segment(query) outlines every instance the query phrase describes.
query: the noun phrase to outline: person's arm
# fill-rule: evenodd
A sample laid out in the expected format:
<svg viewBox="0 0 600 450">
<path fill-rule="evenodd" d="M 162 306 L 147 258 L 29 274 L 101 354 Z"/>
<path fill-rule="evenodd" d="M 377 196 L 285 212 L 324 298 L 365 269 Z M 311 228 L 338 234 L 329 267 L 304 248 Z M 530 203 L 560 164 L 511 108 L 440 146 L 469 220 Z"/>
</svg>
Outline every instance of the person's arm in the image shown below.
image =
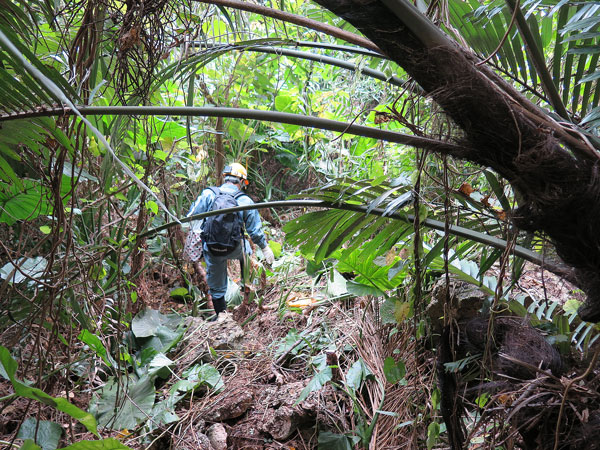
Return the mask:
<svg viewBox="0 0 600 450">
<path fill-rule="evenodd" d="M 267 245 L 266 239 L 262 227 L 261 218 L 257 210 L 248 210 L 242 212 L 247 234 L 248 232 L 253 242 L 262 249 Z M 250 205 L 255 203 L 248 195 L 243 195 L 238 198 L 238 205 Z"/>
<path fill-rule="evenodd" d="M 244 211 L 243 214 L 246 230 L 250 236 L 253 242 L 261 248 L 266 262 L 269 264 L 273 264 L 274 260 L 274 255 L 271 249 L 268 245 L 266 238 L 262 229 L 262 222 L 258 210 L 251 210 L 247 211 Z M 250 197 L 244 195 L 238 199 L 238 204 L 243 205 L 254 203 Z"/>
<path fill-rule="evenodd" d="M 262 249 L 267 245 L 266 238 L 264 233 L 262 229 L 262 224 L 260 216 L 257 210 L 251 210 L 247 211 L 244 211 L 244 219 L 246 230 L 250 236 L 253 242 Z"/>
</svg>

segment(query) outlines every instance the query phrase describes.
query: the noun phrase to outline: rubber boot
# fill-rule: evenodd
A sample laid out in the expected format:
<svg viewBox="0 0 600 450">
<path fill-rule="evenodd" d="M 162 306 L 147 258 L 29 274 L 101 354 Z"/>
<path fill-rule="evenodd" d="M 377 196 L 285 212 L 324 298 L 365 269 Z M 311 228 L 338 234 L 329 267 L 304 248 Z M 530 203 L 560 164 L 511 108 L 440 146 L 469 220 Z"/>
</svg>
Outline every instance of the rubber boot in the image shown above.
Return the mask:
<svg viewBox="0 0 600 450">
<path fill-rule="evenodd" d="M 224 297 L 213 297 L 212 300 L 213 306 L 215 313 L 215 315 L 210 318 L 209 321 L 213 321 L 217 320 L 218 315 L 226 310 L 226 303 Z"/>
</svg>

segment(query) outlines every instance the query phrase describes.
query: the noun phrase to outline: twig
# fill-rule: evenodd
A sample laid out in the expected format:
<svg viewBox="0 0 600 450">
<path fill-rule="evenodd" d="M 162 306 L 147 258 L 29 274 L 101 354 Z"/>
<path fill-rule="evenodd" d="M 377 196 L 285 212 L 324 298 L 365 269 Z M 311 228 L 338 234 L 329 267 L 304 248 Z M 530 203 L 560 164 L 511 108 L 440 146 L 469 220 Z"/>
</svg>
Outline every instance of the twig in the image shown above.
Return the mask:
<svg viewBox="0 0 600 450">
<path fill-rule="evenodd" d="M 476 64 L 476 67 L 486 63 L 496 55 L 504 44 L 510 33 L 514 24 L 520 4 L 520 0 L 517 0 L 515 8 L 514 8 L 510 23 L 507 30 L 499 44 L 495 50 L 484 60 Z"/>
<path fill-rule="evenodd" d="M 595 366 L 598 358 L 600 354 L 600 346 L 594 354 L 589 366 L 583 374 L 571 380 L 566 384 L 560 408 L 555 431 L 555 435 L 554 450 L 558 450 L 559 439 L 560 423 L 562 419 L 563 414 L 567 396 L 569 390 L 573 384 L 582 380 L 586 378 L 591 372 Z"/>
<path fill-rule="evenodd" d="M 292 346 L 281 355 L 278 358 L 275 362 L 274 365 L 280 365 L 290 352 L 302 342 L 306 340 L 305 335 L 308 334 L 313 331 L 313 330 L 316 326 L 320 324 L 319 322 L 314 322 L 312 325 L 304 330 L 304 336 L 302 336 L 296 341 L 292 344 Z"/>
<path fill-rule="evenodd" d="M 545 370 L 538 367 L 532 364 L 522 361 L 507 354 L 500 352 L 499 351 L 498 356 L 518 365 L 520 365 L 531 370 L 546 376 L 554 380 L 555 381 L 560 383 L 560 378 L 559 378 L 552 374 L 550 370 Z"/>
</svg>

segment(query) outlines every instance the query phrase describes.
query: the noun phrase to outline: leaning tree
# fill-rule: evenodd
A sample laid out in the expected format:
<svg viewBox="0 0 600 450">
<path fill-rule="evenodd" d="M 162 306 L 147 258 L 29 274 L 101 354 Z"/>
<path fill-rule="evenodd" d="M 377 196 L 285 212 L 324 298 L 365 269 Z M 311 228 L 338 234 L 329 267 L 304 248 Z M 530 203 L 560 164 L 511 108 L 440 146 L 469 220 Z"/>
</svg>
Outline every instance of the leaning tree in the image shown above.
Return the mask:
<svg viewBox="0 0 600 450">
<path fill-rule="evenodd" d="M 122 243 L 134 206 L 123 217 L 112 199 L 121 189 L 111 190 L 115 163 L 139 186 L 140 204 L 155 202 L 171 214 L 166 198 L 145 186 L 165 174 L 164 160 L 149 160 L 139 180 L 129 167 L 139 164 L 138 154 L 123 162 L 125 154 L 109 144 L 127 140 L 129 122 L 115 118 L 109 125 L 96 118 L 84 123 L 99 128 L 88 134 L 82 125 L 84 116 L 138 117 L 147 115 L 189 117 L 197 115 L 278 121 L 385 139 L 490 167 L 512 185 L 519 206 L 509 213 L 511 223 L 523 231 L 544 233 L 554 242 L 559 256 L 571 269 L 562 274 L 583 288 L 588 300 L 580 310 L 582 320 L 600 322 L 599 160 L 600 142 L 596 136 L 600 90 L 598 86 L 598 6 L 591 2 L 549 0 L 537 2 L 507 0 L 490 8 L 478 1 L 340 0 L 316 0 L 367 37 L 310 19 L 255 4 L 233 0 L 210 0 L 232 25 L 237 19 L 225 13 L 227 7 L 245 10 L 312 29 L 355 45 L 351 50 L 371 58 L 385 57 L 399 64 L 418 85 L 410 88 L 434 101 L 452 121 L 448 140 L 388 132 L 352 124 L 281 114 L 271 111 L 228 109 L 236 65 L 221 91 L 196 80 L 204 65 L 227 52 L 239 51 L 284 55 L 352 70 L 395 86 L 408 86 L 403 79 L 346 61 L 282 47 L 320 45 L 280 38 L 213 45 L 198 38 L 202 16 L 178 18 L 178 2 L 158 1 L 87 1 L 82 11 L 76 1 L 57 11 L 49 2 L 6 2 L 6 13 L 0 17 L 0 123 L 0 194 L 2 223 L 26 223 L 40 216 L 53 215 L 50 230 L 33 248 L 23 244 L 24 254 L 2 247 L 23 279 L 40 282 L 36 293 L 26 298 L 43 320 L 47 314 L 55 341 L 62 304 L 76 305 L 72 291 L 83 288 L 86 299 L 127 283 L 121 265 L 131 254 L 133 274 L 142 271 L 142 232 L 149 222 L 143 208 L 135 220 L 133 245 L 126 252 L 114 242 Z M 188 88 L 181 108 L 149 107 L 157 92 L 184 73 Z M 101 212 L 76 217 L 77 198 L 86 182 L 90 197 L 106 190 L 106 219 Z M 33 256 L 43 248 L 49 256 L 42 269 L 19 267 L 20 256 Z M 93 175 L 83 170 L 84 158 L 99 157 L 99 143 L 107 147 L 101 164 Z M 221 108 L 194 108 L 196 97 Z M 115 103 L 93 107 L 102 92 Z M 546 8 L 540 23 L 528 8 Z M 150 130 L 146 130 L 148 156 L 154 149 Z M 108 275 L 100 282 L 103 260 L 108 261 Z M 44 61 L 37 58 L 34 49 L 43 49 L 48 57 Z M 21 154 L 35 162 L 24 169 Z M 4 277 L 0 295 L 9 289 L 8 277 Z M 223 122 L 216 121 L 215 132 L 221 137 Z M 116 301 L 122 301 L 130 291 L 123 288 Z M 172 49 L 178 49 L 176 62 L 169 60 Z M 47 22 L 38 31 L 34 18 Z M 97 229 L 79 226 L 88 219 Z M 332 44 L 329 48 L 348 51 L 348 47 Z M 61 74 L 48 60 L 67 70 Z M 31 171 L 40 177 L 40 183 L 32 181 Z M 77 320 L 85 321 L 87 315 L 80 311 Z M 187 139 L 192 143 L 189 122 Z M 107 235 L 109 243 L 99 249 Z"/>
<path fill-rule="evenodd" d="M 403 0 L 363 1 L 317 1 L 354 25 L 413 77 L 429 96 L 439 104 L 462 132 L 457 138 L 461 148 L 451 155 L 491 167 L 508 180 L 519 195 L 519 205 L 511 214 L 513 223 L 523 230 L 544 232 L 552 239 L 559 255 L 573 269 L 576 282 L 587 293 L 587 302 L 578 311 L 583 320 L 600 321 L 600 258 L 599 183 L 600 141 L 578 124 L 578 118 L 567 110 L 535 41 L 527 39 L 529 29 L 517 2 L 507 1 L 513 12 L 528 51 L 536 62 L 541 84 L 548 101 L 545 110 L 535 104 L 488 67 L 481 58 L 452 39 L 423 15 L 411 2 Z M 590 23 L 598 25 L 597 15 Z"/>
</svg>

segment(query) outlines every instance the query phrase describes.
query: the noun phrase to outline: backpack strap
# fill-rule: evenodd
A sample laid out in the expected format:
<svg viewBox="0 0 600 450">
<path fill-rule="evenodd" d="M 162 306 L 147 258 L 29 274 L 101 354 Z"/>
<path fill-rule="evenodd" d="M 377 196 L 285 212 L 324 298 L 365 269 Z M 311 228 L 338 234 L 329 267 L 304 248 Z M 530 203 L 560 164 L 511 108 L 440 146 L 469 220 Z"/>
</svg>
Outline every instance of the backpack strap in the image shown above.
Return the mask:
<svg viewBox="0 0 600 450">
<path fill-rule="evenodd" d="M 206 189 L 210 190 L 215 196 L 215 197 L 209 205 L 209 210 L 213 208 L 212 207 L 216 198 L 221 192 L 220 188 L 216 186 L 211 186 Z"/>
<path fill-rule="evenodd" d="M 246 231 L 245 221 L 244 219 L 244 215 L 243 211 L 241 211 L 242 219 L 241 223 L 242 227 L 242 235 L 245 235 Z M 247 194 L 241 190 L 238 190 L 238 192 L 234 194 L 234 198 L 236 201 L 237 203 L 238 198 L 239 198 L 245 195 L 247 196 Z M 244 249 L 244 247 L 241 248 Z"/>
</svg>

